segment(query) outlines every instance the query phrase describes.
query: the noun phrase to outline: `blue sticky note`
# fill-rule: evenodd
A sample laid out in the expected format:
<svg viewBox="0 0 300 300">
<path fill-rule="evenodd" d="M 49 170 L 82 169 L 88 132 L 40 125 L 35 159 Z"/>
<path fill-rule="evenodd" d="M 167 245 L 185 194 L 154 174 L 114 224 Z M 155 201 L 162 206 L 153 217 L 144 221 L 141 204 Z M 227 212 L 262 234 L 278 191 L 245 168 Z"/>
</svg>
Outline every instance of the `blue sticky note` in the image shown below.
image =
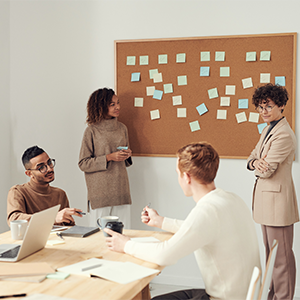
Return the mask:
<svg viewBox="0 0 300 300">
<path fill-rule="evenodd" d="M 257 126 L 259 133 L 260 134 L 261 134 L 263 130 L 267 125 L 267 123 L 260 123 L 262 124 L 258 124 Z"/>
<path fill-rule="evenodd" d="M 200 67 L 200 76 L 209 76 L 210 72 L 210 67 Z"/>
<path fill-rule="evenodd" d="M 285 76 L 275 76 L 275 84 L 282 86 L 285 86 L 286 85 L 285 80 Z"/>
<path fill-rule="evenodd" d="M 138 72 L 134 73 L 132 73 L 131 76 L 131 82 L 135 82 L 140 81 L 140 73 Z"/>
<path fill-rule="evenodd" d="M 203 103 L 198 106 L 196 108 L 199 114 L 202 115 L 208 111 L 208 110 L 205 104 Z"/>
<path fill-rule="evenodd" d="M 153 96 L 154 99 L 161 100 L 163 95 L 163 91 L 157 90 L 155 90 Z"/>
<path fill-rule="evenodd" d="M 238 102 L 238 108 L 241 109 L 248 109 L 248 99 L 239 99 Z"/>
</svg>

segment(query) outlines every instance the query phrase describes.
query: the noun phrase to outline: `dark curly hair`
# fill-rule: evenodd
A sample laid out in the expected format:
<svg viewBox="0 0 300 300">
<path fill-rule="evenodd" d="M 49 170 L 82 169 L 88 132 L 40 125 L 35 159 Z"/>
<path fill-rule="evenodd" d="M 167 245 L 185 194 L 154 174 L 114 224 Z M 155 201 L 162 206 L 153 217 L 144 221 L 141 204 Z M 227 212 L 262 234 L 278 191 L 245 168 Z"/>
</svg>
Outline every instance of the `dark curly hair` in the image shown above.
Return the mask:
<svg viewBox="0 0 300 300">
<path fill-rule="evenodd" d="M 257 107 L 262 103 L 268 103 L 271 99 L 278 107 L 285 106 L 288 100 L 289 99 L 287 90 L 282 86 L 278 85 L 275 85 L 271 83 L 267 84 L 257 88 L 254 93 L 252 99 L 252 103 Z"/>
<path fill-rule="evenodd" d="M 88 101 L 87 106 L 87 114 L 86 123 L 89 124 L 94 124 L 99 122 L 104 119 L 107 115 L 108 111 L 108 107 L 112 101 L 112 98 L 115 93 L 113 89 L 104 88 L 96 90 L 92 93 Z"/>
<path fill-rule="evenodd" d="M 26 170 L 27 169 L 31 167 L 30 160 L 35 157 L 45 152 L 43 149 L 37 146 L 33 146 L 27 149 L 26 149 L 22 156 L 22 162 Z"/>
</svg>

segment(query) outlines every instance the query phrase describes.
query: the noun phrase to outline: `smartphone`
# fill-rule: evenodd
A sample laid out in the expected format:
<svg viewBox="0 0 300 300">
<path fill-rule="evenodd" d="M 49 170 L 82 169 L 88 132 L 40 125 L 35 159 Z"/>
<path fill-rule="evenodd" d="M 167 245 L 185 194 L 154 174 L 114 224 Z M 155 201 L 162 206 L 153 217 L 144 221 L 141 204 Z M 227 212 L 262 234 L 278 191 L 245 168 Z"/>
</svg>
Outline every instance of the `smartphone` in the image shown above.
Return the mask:
<svg viewBox="0 0 300 300">
<path fill-rule="evenodd" d="M 118 145 L 117 150 L 128 150 L 128 146 L 119 146 Z"/>
</svg>

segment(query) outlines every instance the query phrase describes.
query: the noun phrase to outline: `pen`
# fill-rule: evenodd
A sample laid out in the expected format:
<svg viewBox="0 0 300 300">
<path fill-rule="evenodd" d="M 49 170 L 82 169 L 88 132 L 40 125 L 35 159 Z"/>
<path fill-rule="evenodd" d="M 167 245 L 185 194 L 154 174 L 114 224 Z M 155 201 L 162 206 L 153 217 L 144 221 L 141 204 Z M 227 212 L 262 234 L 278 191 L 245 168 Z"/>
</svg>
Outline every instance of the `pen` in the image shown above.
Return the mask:
<svg viewBox="0 0 300 300">
<path fill-rule="evenodd" d="M 7 295 L 0 296 L 0 299 L 8 298 L 13 297 L 24 297 L 28 295 L 25 293 L 21 293 L 23 294 L 19 294 Z"/>
<path fill-rule="evenodd" d="M 81 212 L 77 211 L 75 212 L 81 215 L 86 215 L 86 213 L 85 212 Z"/>
<path fill-rule="evenodd" d="M 101 266 L 103 264 L 98 264 L 96 265 L 90 266 L 88 267 L 82 268 L 81 272 L 82 270 L 82 272 L 85 271 L 96 268 Z"/>
<path fill-rule="evenodd" d="M 151 205 L 151 202 L 149 202 L 147 206 L 148 206 L 149 209 Z M 144 210 L 143 214 L 145 214 L 147 212 Z"/>
<path fill-rule="evenodd" d="M 61 232 L 57 232 L 56 235 L 62 239 L 63 241 L 64 239 L 62 235 Z"/>
</svg>

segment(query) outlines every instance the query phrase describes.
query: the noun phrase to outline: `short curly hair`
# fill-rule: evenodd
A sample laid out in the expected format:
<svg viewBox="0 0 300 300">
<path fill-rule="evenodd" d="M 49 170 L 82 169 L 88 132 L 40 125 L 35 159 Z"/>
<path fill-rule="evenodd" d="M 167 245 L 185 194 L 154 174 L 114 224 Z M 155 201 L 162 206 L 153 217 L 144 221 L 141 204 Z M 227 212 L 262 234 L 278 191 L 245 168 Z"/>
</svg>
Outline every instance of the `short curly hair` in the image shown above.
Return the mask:
<svg viewBox="0 0 300 300">
<path fill-rule="evenodd" d="M 22 156 L 22 162 L 26 170 L 27 169 L 31 167 L 31 165 L 30 160 L 35 157 L 45 152 L 43 149 L 37 146 L 33 146 L 25 150 Z"/>
<path fill-rule="evenodd" d="M 185 172 L 189 174 L 197 180 L 203 184 L 208 184 L 214 181 L 216 176 L 219 165 L 219 156 L 216 150 L 212 146 L 212 145 L 206 142 L 190 143 L 177 151 L 178 163 L 178 168 L 181 174 Z"/>
<path fill-rule="evenodd" d="M 268 84 L 258 87 L 255 91 L 252 98 L 252 103 L 257 107 L 262 103 L 268 103 L 271 99 L 278 107 L 285 106 L 288 100 L 289 99 L 287 90 L 283 86 L 277 85 L 271 84 L 273 83 L 268 83 Z"/>
<path fill-rule="evenodd" d="M 97 90 L 92 93 L 88 101 L 87 106 L 87 114 L 86 123 L 90 125 L 90 124 L 94 124 L 99 122 L 105 118 L 107 116 L 108 112 L 108 107 L 111 103 L 112 102 L 112 98 L 115 94 L 114 89 L 103 88 Z"/>
</svg>

